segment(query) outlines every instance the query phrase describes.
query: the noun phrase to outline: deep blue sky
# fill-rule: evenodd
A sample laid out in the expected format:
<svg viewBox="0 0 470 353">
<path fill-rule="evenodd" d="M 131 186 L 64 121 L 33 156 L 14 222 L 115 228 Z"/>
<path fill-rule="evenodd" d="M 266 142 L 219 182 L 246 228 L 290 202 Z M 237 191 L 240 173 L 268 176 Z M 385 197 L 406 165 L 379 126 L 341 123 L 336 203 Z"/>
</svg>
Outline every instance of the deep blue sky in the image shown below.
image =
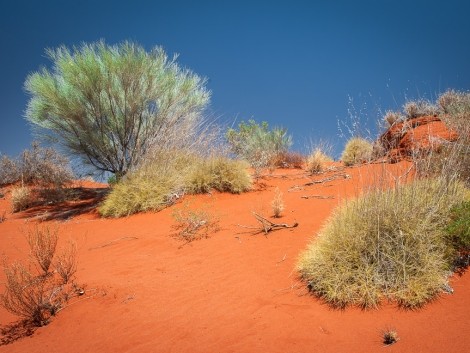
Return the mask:
<svg viewBox="0 0 470 353">
<path fill-rule="evenodd" d="M 427 1 L 255 1 L 127 1 L 11 1 L 3 0 L 0 5 L 0 121 L 0 152 L 15 156 L 32 141 L 31 129 L 23 117 L 28 98 L 22 86 L 28 74 L 50 63 L 44 56 L 44 49 L 64 44 L 68 46 L 103 39 L 112 44 L 127 40 L 137 41 L 148 49 L 161 44 L 169 54 L 180 53 L 179 63 L 208 78 L 208 87 L 212 92 L 211 113 L 225 122 L 252 118 L 287 127 L 296 141 L 295 148 L 302 149 L 311 140 L 324 139 L 336 144 L 336 152 L 341 151 L 345 141 L 339 137 L 337 121 L 348 121 L 348 109 L 353 108 L 365 126 L 374 127 L 380 111 L 400 108 L 406 99 L 427 98 L 434 99 L 438 93 L 450 88 L 465 90 L 470 89 L 470 1 Z"/>
</svg>

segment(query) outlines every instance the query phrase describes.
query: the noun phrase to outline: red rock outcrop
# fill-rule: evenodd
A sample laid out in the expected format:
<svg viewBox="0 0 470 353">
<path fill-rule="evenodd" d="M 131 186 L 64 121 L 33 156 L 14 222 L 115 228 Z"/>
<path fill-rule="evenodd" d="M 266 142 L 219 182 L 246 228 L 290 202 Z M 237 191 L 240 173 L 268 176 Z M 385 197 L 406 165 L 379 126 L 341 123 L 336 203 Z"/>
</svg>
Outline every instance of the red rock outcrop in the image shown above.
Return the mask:
<svg viewBox="0 0 470 353">
<path fill-rule="evenodd" d="M 456 140 L 458 136 L 457 132 L 450 130 L 438 116 L 425 116 L 405 120 L 394 124 L 385 132 L 380 136 L 378 142 L 385 151 L 385 157 L 391 162 L 396 162 L 414 154 L 418 152 L 423 152 L 433 150 L 441 146 L 443 142 Z"/>
</svg>

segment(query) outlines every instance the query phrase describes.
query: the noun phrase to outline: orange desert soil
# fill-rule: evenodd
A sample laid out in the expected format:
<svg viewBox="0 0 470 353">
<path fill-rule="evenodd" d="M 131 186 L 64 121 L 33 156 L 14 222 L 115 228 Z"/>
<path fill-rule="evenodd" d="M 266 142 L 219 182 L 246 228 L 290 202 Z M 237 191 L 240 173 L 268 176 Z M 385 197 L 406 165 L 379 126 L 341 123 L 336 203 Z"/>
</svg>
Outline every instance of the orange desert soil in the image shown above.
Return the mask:
<svg viewBox="0 0 470 353">
<path fill-rule="evenodd" d="M 274 174 L 261 180 L 255 190 L 241 195 L 215 193 L 188 197 L 183 201 L 158 213 L 145 213 L 119 219 L 101 219 L 86 200 L 62 205 L 58 208 L 38 208 L 12 215 L 9 191 L 0 202 L 0 215 L 5 209 L 7 218 L 0 226 L 0 252 L 8 257 L 9 261 L 27 258 L 27 246 L 23 231 L 40 220 L 45 224 L 58 224 L 60 228 L 60 245 L 69 239 L 75 240 L 79 248 L 79 263 L 76 282 L 85 288 L 85 294 L 72 300 L 47 326 L 39 328 L 31 335 L 0 347 L 0 352 L 68 352 L 202 352 L 430 352 L 463 353 L 470 348 L 470 277 L 467 272 L 450 280 L 455 294 L 444 294 L 421 310 L 409 311 L 398 308 L 395 304 L 385 303 L 378 309 L 365 311 L 355 308 L 334 310 L 310 294 L 294 269 L 298 256 L 313 239 L 334 208 L 346 198 L 352 197 L 374 180 L 374 175 L 387 171 L 396 176 L 402 175 L 408 168 L 407 161 L 394 164 L 376 164 L 346 169 L 310 177 L 301 170 L 276 170 Z M 205 207 L 219 219 L 220 230 L 206 238 L 186 244 L 175 237 L 173 211 L 185 203 L 189 201 L 190 207 Z M 252 211 L 271 217 L 271 203 L 276 185 L 282 191 L 286 207 L 283 218 L 270 220 L 280 223 L 300 223 L 296 228 L 279 230 L 265 235 L 237 225 L 257 226 Z M 395 345 L 383 347 L 382 332 L 388 329 L 396 330 L 400 339 Z M 0 307 L 0 326 L 5 327 L 18 319 Z M 100 185 L 84 183 L 91 196 L 98 194 Z M 338 174 L 335 180 L 304 186 L 311 181 L 323 179 Z M 311 195 L 330 196 L 334 198 L 302 198 Z M 0 292 L 5 278 L 2 271 L 0 275 Z"/>
</svg>

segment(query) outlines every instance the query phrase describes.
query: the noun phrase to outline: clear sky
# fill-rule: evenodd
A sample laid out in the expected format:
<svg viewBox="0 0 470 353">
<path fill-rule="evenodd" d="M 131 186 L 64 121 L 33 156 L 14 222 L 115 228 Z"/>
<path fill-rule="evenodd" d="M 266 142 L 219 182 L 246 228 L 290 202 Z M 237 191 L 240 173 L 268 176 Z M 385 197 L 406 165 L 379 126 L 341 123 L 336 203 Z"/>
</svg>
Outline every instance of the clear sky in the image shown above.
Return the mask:
<svg viewBox="0 0 470 353">
<path fill-rule="evenodd" d="M 0 2 L 0 152 L 15 156 L 30 145 L 32 131 L 23 117 L 28 99 L 23 87 L 27 74 L 51 64 L 44 56 L 44 48 L 62 45 L 70 46 L 104 39 L 109 45 L 132 39 L 149 49 L 160 44 L 169 54 L 180 53 L 178 63 L 208 78 L 208 88 L 212 91 L 211 114 L 224 122 L 253 118 L 259 121 L 266 120 L 273 126 L 285 126 L 293 135 L 296 149 L 300 150 L 311 140 L 327 140 L 336 145 L 336 151 L 341 151 L 345 141 L 339 137 L 338 122 L 349 120 L 348 110 L 359 116 L 364 126 L 373 129 L 380 114 L 389 109 L 400 109 L 406 99 L 426 98 L 435 99 L 438 94 L 449 88 L 470 90 L 470 0 L 432 1 L 375 0 L 371 1 L 255 1 L 157 1 L 46 0 L 42 1 L 4 0 Z"/>
</svg>

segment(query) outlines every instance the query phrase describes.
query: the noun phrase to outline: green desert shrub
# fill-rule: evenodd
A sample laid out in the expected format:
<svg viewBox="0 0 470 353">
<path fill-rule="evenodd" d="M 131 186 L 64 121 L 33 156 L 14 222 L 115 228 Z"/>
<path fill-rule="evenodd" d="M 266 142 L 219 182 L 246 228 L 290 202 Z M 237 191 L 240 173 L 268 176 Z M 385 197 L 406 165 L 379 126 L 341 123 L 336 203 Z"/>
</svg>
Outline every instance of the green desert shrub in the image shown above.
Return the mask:
<svg viewBox="0 0 470 353">
<path fill-rule="evenodd" d="M 354 137 L 348 141 L 342 154 L 341 159 L 346 166 L 350 166 L 368 161 L 371 159 L 373 148 L 372 144 L 368 141 L 362 138 Z"/>
<path fill-rule="evenodd" d="M 26 112 L 28 122 L 40 128 L 41 132 L 50 134 L 75 157 L 80 157 L 83 163 L 101 171 L 116 174 L 118 179 L 140 164 L 150 151 L 168 142 L 168 136 L 184 139 L 184 131 L 197 129 L 210 99 L 210 92 L 205 87 L 206 80 L 177 64 L 175 56 L 169 57 L 161 47 L 156 47 L 149 51 L 137 43 L 125 42 L 114 45 L 108 45 L 103 41 L 88 44 L 84 43 L 71 49 L 63 46 L 45 51 L 51 62 L 52 69 L 43 69 L 28 76 L 25 83 L 25 89 L 31 95 Z"/>
<path fill-rule="evenodd" d="M 317 237 L 300 256 L 297 269 L 312 291 L 331 305 L 338 307 L 357 305 L 365 308 L 376 307 L 383 298 L 394 300 L 404 307 L 412 308 L 419 307 L 436 296 L 447 283 L 447 279 L 453 262 L 449 252 L 451 246 L 445 233 L 445 228 L 450 218 L 452 207 L 463 202 L 467 191 L 462 183 L 443 179 L 427 179 L 415 181 L 386 190 L 376 189 L 346 203 L 336 209 Z"/>
<path fill-rule="evenodd" d="M 451 219 L 449 223 L 446 228 L 446 231 L 450 238 L 450 241 L 454 244 L 454 248 L 458 251 L 462 251 L 466 252 L 470 251 L 470 201 L 466 201 L 461 203 L 454 206 L 451 210 Z"/>
<path fill-rule="evenodd" d="M 281 128 L 273 128 L 271 131 L 267 122 L 263 122 L 260 124 L 253 120 L 249 120 L 248 123 L 242 121 L 239 125 L 238 130 L 234 129 L 229 129 L 226 134 L 226 138 L 233 153 L 239 157 L 246 160 L 256 169 L 268 167 L 273 160 L 282 153 L 286 153 L 292 144 L 292 138 L 287 133 L 287 129 Z"/>
<path fill-rule="evenodd" d="M 201 159 L 198 163 L 195 163 L 194 167 L 189 173 L 188 180 L 186 188 L 189 193 L 205 193 L 213 189 L 223 192 L 240 193 L 244 192 L 250 189 L 251 185 L 251 178 L 247 170 L 247 166 L 246 162 L 238 160 L 232 160 L 225 157 L 210 157 L 205 159 Z"/>
</svg>

